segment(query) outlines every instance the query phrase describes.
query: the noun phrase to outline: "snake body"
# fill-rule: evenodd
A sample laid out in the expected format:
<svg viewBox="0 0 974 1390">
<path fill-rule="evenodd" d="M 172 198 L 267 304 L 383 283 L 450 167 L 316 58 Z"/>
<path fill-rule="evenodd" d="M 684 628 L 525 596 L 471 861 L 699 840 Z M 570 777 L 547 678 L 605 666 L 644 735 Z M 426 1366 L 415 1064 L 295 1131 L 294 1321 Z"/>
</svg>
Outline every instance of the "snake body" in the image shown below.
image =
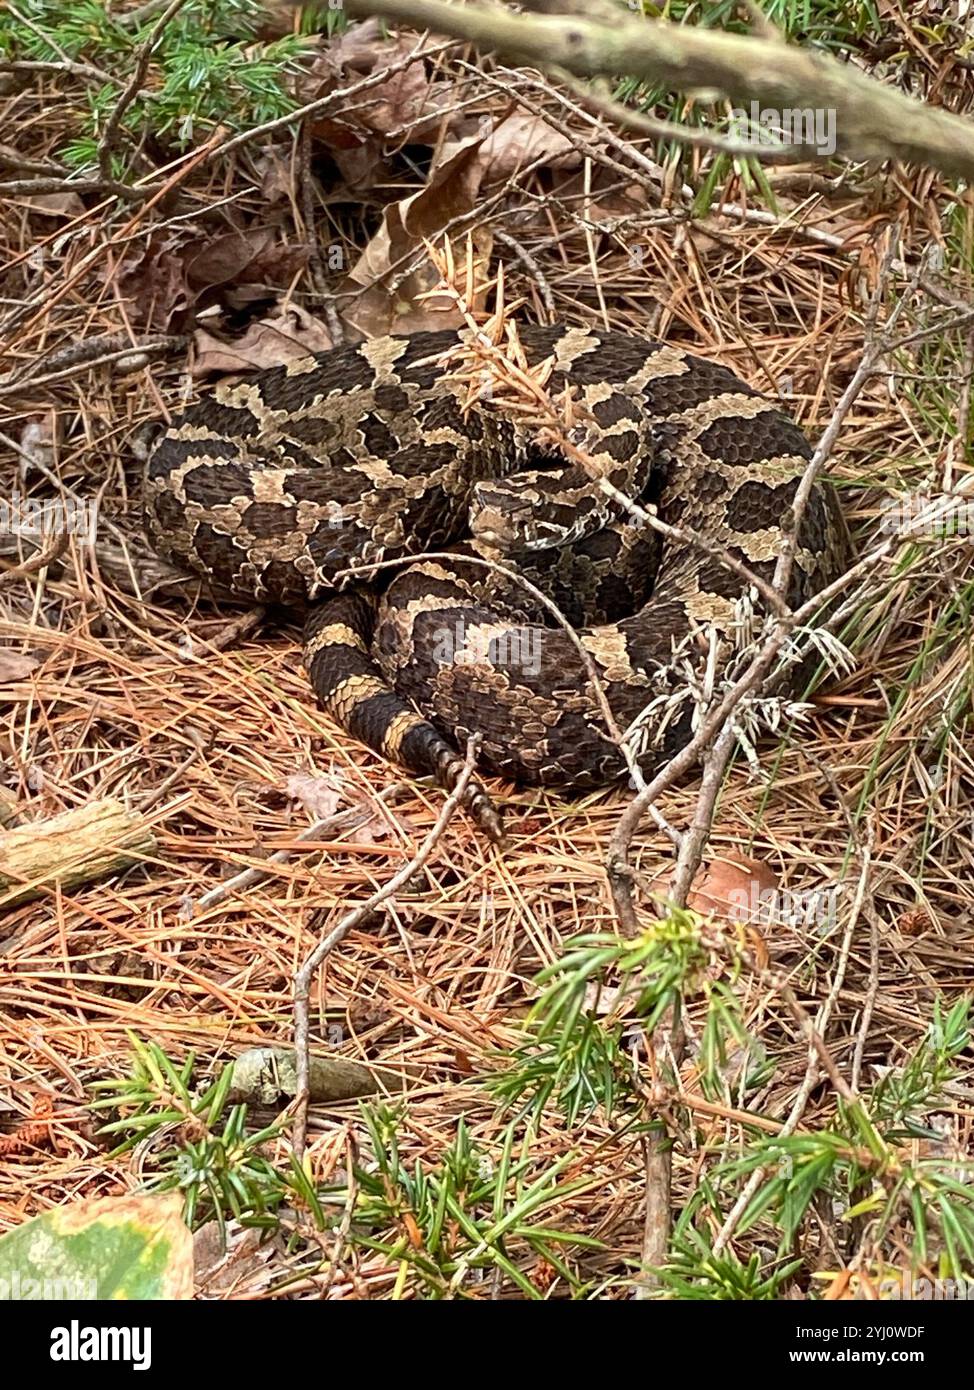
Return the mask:
<svg viewBox="0 0 974 1390">
<path fill-rule="evenodd" d="M 217 389 L 162 430 L 147 459 L 144 493 L 146 532 L 160 554 L 236 596 L 306 608 L 305 665 L 321 705 L 351 734 L 394 762 L 452 788 L 463 764 L 458 749 L 477 733 L 483 768 L 518 782 L 590 787 L 618 777 L 627 765 L 605 718 L 605 701 L 647 769 L 672 756 L 690 737 L 696 705 L 688 686 L 710 650 L 710 685 L 739 638 L 751 574 L 769 583 L 792 520 L 792 502 L 811 453 L 806 438 L 780 408 L 722 367 L 673 346 L 622 333 L 556 326 L 520 329 L 527 361 L 546 364 L 548 398 L 566 404 L 571 452 L 553 446 L 543 430 L 491 399 L 471 403 L 454 367 L 471 337 L 453 330 L 377 339 L 319 354 Z M 794 606 L 821 590 L 845 565 L 841 518 L 832 486 L 819 481 L 801 514 L 788 602 Z M 500 835 L 500 820 L 482 786 L 469 783 L 465 803 L 491 834 Z M 446 549 L 453 555 L 388 567 L 381 563 Z M 645 522 L 647 508 L 670 530 L 663 539 Z M 566 632 L 539 591 L 579 630 Z"/>
</svg>

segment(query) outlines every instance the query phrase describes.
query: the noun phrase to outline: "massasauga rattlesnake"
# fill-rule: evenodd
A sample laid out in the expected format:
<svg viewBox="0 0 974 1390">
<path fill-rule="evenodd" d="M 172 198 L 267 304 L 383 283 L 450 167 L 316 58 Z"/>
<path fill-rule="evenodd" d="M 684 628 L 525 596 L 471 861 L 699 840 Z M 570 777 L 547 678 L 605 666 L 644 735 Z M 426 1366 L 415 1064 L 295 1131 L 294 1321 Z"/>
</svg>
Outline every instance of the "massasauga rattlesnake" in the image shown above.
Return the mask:
<svg viewBox="0 0 974 1390">
<path fill-rule="evenodd" d="M 472 399 L 462 366 L 472 335 L 448 331 L 376 339 L 291 363 L 215 392 L 180 416 L 155 442 L 146 467 L 145 508 L 149 538 L 164 556 L 240 597 L 307 607 L 305 663 L 319 700 L 348 732 L 392 760 L 452 787 L 463 763 L 457 749 L 479 732 L 483 767 L 517 781 L 587 787 L 613 780 L 625 767 L 589 679 L 593 662 L 619 728 L 629 729 L 644 767 L 671 757 L 689 738 L 702 689 L 712 691 L 764 600 L 714 552 L 718 548 L 770 582 L 810 450 L 803 434 L 779 409 L 724 368 L 674 347 L 621 333 L 555 326 L 520 330 L 528 364 L 546 364 L 546 392 L 565 422 L 564 440 L 496 401 Z M 817 483 L 802 518 L 788 602 L 795 606 L 830 582 L 845 564 L 841 520 L 832 488 Z M 476 557 L 498 557 L 547 594 L 580 633 L 575 639 L 528 590 Z M 498 816 L 482 788 L 470 783 L 466 803 L 492 835 L 500 832 Z M 682 534 L 662 540 L 621 502 L 632 498 Z M 363 566 L 449 548 L 455 556 L 363 572 Z"/>
</svg>

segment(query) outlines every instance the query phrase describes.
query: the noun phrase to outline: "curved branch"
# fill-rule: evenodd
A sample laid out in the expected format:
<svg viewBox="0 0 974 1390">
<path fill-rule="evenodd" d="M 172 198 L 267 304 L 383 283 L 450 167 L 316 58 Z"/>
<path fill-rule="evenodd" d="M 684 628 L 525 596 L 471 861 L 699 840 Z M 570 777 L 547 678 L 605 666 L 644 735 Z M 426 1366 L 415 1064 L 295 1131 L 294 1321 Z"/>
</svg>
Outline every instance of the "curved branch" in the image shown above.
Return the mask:
<svg viewBox="0 0 974 1390">
<path fill-rule="evenodd" d="M 548 70 L 561 67 L 579 76 L 626 74 L 684 92 L 710 88 L 738 102 L 754 100 L 775 108 L 814 108 L 835 112 L 836 151 L 856 159 L 894 159 L 926 165 L 948 175 L 974 179 L 974 123 L 904 95 L 832 57 L 771 38 L 744 36 L 657 20 L 622 18 L 610 25 L 571 15 L 515 14 L 499 6 L 459 5 L 440 0 L 343 0 L 350 13 L 378 15 L 477 44 L 482 49 Z"/>
</svg>

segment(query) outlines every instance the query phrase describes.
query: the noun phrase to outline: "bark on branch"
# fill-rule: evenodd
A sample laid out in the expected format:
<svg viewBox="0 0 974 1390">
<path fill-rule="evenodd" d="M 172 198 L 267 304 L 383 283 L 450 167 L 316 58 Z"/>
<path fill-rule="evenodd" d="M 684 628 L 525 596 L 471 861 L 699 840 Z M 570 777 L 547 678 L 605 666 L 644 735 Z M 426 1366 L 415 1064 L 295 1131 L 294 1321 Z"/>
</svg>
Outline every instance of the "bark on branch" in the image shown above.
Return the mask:
<svg viewBox="0 0 974 1390">
<path fill-rule="evenodd" d="M 584 77 L 627 74 L 683 92 L 710 88 L 738 102 L 758 101 L 772 108 L 816 108 L 835 111 L 836 151 L 856 159 L 894 159 L 921 164 L 966 179 L 974 178 L 974 123 L 908 97 L 832 57 L 771 38 L 744 36 L 666 22 L 622 17 L 610 25 L 571 15 L 529 15 L 512 13 L 498 6 L 459 5 L 439 0 L 345 0 L 346 9 L 355 14 L 372 14 L 475 43 L 481 49 L 549 70 L 560 68 Z"/>
<path fill-rule="evenodd" d="M 0 835 L 0 898 L 5 909 L 40 895 L 55 881 L 68 891 L 95 879 L 120 872 L 155 852 L 156 842 L 150 826 L 138 812 L 130 810 L 114 799 L 106 798 L 63 813 L 49 820 L 18 826 Z"/>
</svg>

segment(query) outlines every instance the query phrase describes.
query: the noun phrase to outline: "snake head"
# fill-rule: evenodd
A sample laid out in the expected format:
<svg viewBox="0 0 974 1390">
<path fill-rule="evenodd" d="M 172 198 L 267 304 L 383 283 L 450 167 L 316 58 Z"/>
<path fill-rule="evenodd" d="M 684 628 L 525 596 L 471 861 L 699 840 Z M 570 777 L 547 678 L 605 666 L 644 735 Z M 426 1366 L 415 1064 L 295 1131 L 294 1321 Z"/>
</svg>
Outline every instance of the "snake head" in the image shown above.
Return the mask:
<svg viewBox="0 0 974 1390">
<path fill-rule="evenodd" d="M 505 479 L 479 482 L 474 487 L 468 513 L 470 531 L 480 546 L 502 555 L 542 550 L 565 544 L 571 533 L 571 518 L 560 516 L 561 509 L 538 486 L 538 476 L 533 472 L 526 472 Z"/>
<path fill-rule="evenodd" d="M 517 490 L 512 491 L 502 482 L 478 482 L 475 486 L 470 504 L 468 517 L 471 533 L 477 542 L 502 554 L 525 548 L 525 534 L 530 528 L 532 509 L 531 502 Z"/>
</svg>

